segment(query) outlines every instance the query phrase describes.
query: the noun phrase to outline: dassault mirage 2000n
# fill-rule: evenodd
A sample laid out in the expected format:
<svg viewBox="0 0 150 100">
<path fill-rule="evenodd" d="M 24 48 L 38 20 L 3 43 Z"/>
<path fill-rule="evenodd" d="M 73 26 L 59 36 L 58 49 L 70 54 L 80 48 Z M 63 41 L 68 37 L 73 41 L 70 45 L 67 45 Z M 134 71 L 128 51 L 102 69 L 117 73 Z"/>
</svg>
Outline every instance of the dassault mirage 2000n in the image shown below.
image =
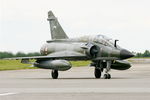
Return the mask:
<svg viewBox="0 0 150 100">
<path fill-rule="evenodd" d="M 23 57 L 9 58 L 12 59 L 17 59 L 15 60 L 21 59 L 21 62 L 24 63 L 32 64 L 37 67 L 46 69 L 50 69 L 52 70 L 51 74 L 53 79 L 57 79 L 58 77 L 58 71 L 64 71 L 69 70 L 72 66 L 70 62 L 68 61 L 86 60 L 90 60 L 93 62 L 89 65 L 95 67 L 95 71 L 94 72 L 95 78 L 100 78 L 103 71 L 104 69 L 104 77 L 105 79 L 109 79 L 112 77 L 111 76 L 108 72 L 111 70 L 109 69 L 124 70 L 128 69 L 132 66 L 126 61 L 123 60 L 134 56 L 132 53 L 125 49 L 124 49 L 117 45 L 117 40 L 113 41 L 113 40 L 103 35 L 89 36 L 85 36 L 77 38 L 69 38 L 64 31 L 59 23 L 57 19 L 52 12 L 53 11 L 49 11 L 48 14 L 48 20 L 50 24 L 51 36 L 52 40 L 48 40 L 47 43 L 42 46 L 40 52 L 41 52 L 41 56 L 27 57 Z M 35 62 L 30 62 L 31 59 L 35 59 Z"/>
</svg>

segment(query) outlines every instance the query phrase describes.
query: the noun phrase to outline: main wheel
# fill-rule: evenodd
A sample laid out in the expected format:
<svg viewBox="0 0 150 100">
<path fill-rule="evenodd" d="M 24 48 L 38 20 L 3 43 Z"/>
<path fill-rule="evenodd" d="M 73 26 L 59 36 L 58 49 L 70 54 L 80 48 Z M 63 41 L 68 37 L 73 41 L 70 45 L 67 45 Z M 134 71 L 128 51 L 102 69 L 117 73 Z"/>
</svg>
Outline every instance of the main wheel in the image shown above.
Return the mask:
<svg viewBox="0 0 150 100">
<path fill-rule="evenodd" d="M 53 79 L 57 79 L 58 77 L 58 71 L 56 70 L 52 70 L 51 73 L 51 75 Z"/>
<path fill-rule="evenodd" d="M 94 75 L 95 73 L 95 78 L 100 78 L 101 76 L 101 70 L 97 68 L 95 68 Z"/>
</svg>

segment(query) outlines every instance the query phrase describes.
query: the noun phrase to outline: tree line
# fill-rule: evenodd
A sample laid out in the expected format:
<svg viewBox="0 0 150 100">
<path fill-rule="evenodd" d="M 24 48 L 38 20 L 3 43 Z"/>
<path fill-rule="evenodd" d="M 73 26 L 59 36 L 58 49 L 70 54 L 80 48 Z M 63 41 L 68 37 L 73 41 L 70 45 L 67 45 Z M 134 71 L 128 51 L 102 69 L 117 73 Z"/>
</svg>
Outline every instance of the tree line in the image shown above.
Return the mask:
<svg viewBox="0 0 150 100">
<path fill-rule="evenodd" d="M 0 52 L 0 58 L 5 58 L 18 57 L 26 57 L 30 56 L 28 57 L 33 56 L 39 56 L 42 55 L 38 52 L 34 52 L 28 53 L 19 52 L 15 54 L 10 52 Z M 133 52 L 135 55 L 135 57 L 150 57 L 150 51 L 148 50 L 146 50 L 142 53 L 138 52 L 138 53 Z"/>
<path fill-rule="evenodd" d="M 135 57 L 150 57 L 150 51 L 148 50 L 146 50 L 142 53 L 136 53 Z"/>
</svg>

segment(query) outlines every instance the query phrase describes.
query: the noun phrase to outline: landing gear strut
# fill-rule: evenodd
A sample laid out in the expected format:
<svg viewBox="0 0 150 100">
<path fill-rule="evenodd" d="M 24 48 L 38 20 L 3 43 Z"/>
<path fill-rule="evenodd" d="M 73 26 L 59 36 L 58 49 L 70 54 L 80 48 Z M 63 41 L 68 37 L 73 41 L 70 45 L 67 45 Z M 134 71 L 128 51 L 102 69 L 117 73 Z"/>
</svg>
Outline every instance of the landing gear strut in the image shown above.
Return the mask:
<svg viewBox="0 0 150 100">
<path fill-rule="evenodd" d="M 105 74 L 104 75 L 104 79 L 110 79 L 111 77 L 111 76 L 108 72 L 110 71 L 111 67 L 111 61 L 107 61 L 106 64 L 107 62 L 106 67 Z"/>
<path fill-rule="evenodd" d="M 100 78 L 101 76 L 101 70 L 99 68 L 95 68 L 94 75 L 95 73 L 95 78 Z"/>
<path fill-rule="evenodd" d="M 101 62 L 102 61 L 99 61 L 91 63 L 91 66 L 94 66 L 95 68 L 94 72 L 95 78 L 101 78 L 101 74 L 103 70 L 103 68 Z"/>
<path fill-rule="evenodd" d="M 51 73 L 51 75 L 53 79 L 57 79 L 58 77 L 58 70 L 52 70 Z"/>
<path fill-rule="evenodd" d="M 110 71 L 111 67 L 112 61 L 104 61 L 106 62 L 101 61 L 97 61 L 97 62 L 90 63 L 92 64 L 90 65 L 95 67 L 95 71 L 94 72 L 95 78 L 101 78 L 101 72 L 102 74 L 104 67 L 106 70 L 105 69 L 104 79 L 110 79 L 111 77 L 111 76 L 108 72 Z"/>
</svg>

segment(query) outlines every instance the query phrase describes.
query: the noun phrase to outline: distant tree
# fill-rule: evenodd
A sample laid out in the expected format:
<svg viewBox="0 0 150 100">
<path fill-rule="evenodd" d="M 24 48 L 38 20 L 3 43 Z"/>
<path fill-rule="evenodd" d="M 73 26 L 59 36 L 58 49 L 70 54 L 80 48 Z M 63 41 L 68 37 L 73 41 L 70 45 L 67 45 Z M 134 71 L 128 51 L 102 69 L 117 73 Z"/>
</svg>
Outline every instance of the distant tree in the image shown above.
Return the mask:
<svg viewBox="0 0 150 100">
<path fill-rule="evenodd" d="M 14 56 L 19 57 L 26 57 L 26 54 L 22 52 L 19 52 Z"/>
<path fill-rule="evenodd" d="M 138 53 L 137 52 L 136 57 L 142 57 L 143 56 L 142 53 Z"/>
<path fill-rule="evenodd" d="M 34 53 L 28 53 L 27 56 L 40 56 L 41 54 L 37 52 L 32 52 Z"/>
<path fill-rule="evenodd" d="M 14 57 L 14 54 L 10 52 L 0 52 L 0 58 L 5 58 Z"/>
<path fill-rule="evenodd" d="M 136 53 L 135 57 L 150 57 L 150 51 L 149 50 L 145 50 L 144 53 Z"/>
<path fill-rule="evenodd" d="M 143 54 L 143 57 L 150 57 L 150 51 L 146 50 L 145 51 Z"/>
</svg>

